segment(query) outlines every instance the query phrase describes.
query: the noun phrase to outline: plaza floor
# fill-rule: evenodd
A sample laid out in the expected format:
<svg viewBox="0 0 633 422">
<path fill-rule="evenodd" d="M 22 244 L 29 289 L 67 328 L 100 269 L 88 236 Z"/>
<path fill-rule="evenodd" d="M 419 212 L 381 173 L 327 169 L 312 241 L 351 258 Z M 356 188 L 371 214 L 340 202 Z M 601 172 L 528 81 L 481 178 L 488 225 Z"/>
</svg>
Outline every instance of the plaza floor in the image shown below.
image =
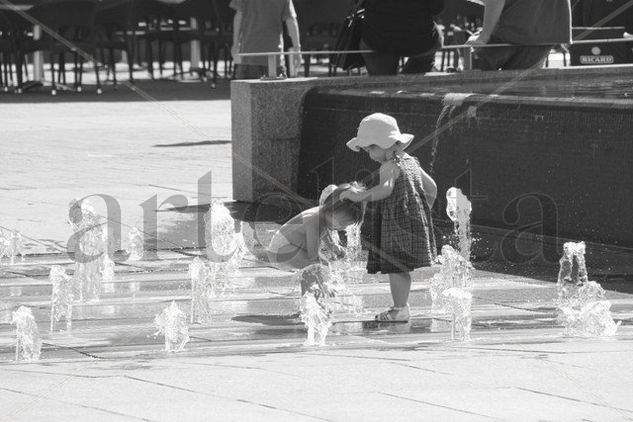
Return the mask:
<svg viewBox="0 0 633 422">
<path fill-rule="evenodd" d="M 0 421 L 136 420 L 155 421 L 235 420 L 239 421 L 284 420 L 367 421 L 391 419 L 442 421 L 446 420 L 607 421 L 632 420 L 633 295 L 623 272 L 622 280 L 612 277 L 623 271 L 611 269 L 603 279 L 615 321 L 622 323 L 615 338 L 567 338 L 556 320 L 556 266 L 533 268 L 475 263 L 472 340 L 465 342 L 451 341 L 448 317 L 430 312 L 429 280 L 436 267 L 417 271 L 411 297 L 412 319 L 410 324 L 372 324 L 373 314 L 390 304 L 389 286 L 384 276 L 366 276 L 348 283 L 349 292 L 362 300 L 364 310 L 361 316 L 338 310 L 325 347 L 304 347 L 306 332 L 301 322 L 291 316 L 298 308 L 298 284 L 293 275 L 269 267 L 262 258 L 260 245 L 277 225 L 274 217 L 242 222 L 246 233 L 262 232 L 223 293 L 215 299 L 210 322 L 190 325 L 191 340 L 182 353 L 164 353 L 162 337 L 156 334 L 153 318 L 174 300 L 185 311 L 190 305 L 190 283 L 186 268 L 195 255 L 203 253 L 196 238 L 197 225 L 210 199 L 231 201 L 230 108 L 227 85 L 214 91 L 203 85 L 148 81 L 138 85 L 147 95 L 113 94 L 109 101 L 53 101 L 40 94 L 0 103 L 2 130 L 0 134 L 0 226 L 21 231 L 27 239 L 27 258 L 12 265 L 0 265 Z M 70 199 L 94 194 L 109 195 L 120 205 L 123 234 L 132 226 L 141 226 L 149 209 L 158 216 L 158 260 L 118 261 L 114 281 L 103 286 L 102 299 L 75 306 L 72 331 L 49 332 L 51 286 L 47 276 L 53 264 L 72 270 L 73 262 L 64 252 L 71 231 L 66 221 Z M 43 339 L 42 360 L 28 363 L 14 361 L 14 328 L 9 322 L 13 311 L 23 304 L 32 309 Z M 623 253 L 618 268 L 625 268 L 630 259 Z M 92 201 L 103 212 L 103 204 L 96 198 Z"/>
</svg>

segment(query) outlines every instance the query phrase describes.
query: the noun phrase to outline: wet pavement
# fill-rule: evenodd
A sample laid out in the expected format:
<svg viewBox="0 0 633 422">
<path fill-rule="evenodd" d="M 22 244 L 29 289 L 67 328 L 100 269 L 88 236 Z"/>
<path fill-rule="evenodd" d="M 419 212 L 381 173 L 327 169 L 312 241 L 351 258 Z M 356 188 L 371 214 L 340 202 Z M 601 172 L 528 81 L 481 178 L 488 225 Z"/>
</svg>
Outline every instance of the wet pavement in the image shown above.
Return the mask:
<svg viewBox="0 0 633 422">
<path fill-rule="evenodd" d="M 0 361 L 12 361 L 14 350 L 14 327 L 10 325 L 11 315 L 20 305 L 30 307 L 41 331 L 43 340 L 42 359 L 121 356 L 143 356 L 160 353 L 164 339 L 156 334 L 153 319 L 173 300 L 188 314 L 191 304 L 191 282 L 187 272 L 192 256 L 205 251 L 190 250 L 183 252 L 160 251 L 156 261 L 118 262 L 114 281 L 102 284 L 101 299 L 79 304 L 73 307 L 73 326 L 71 332 L 49 332 L 51 287 L 47 270 L 53 264 L 63 266 L 71 275 L 74 263 L 65 256 L 30 256 L 12 266 L 3 266 L 4 275 L 0 283 Z M 212 317 L 208 323 L 191 325 L 191 341 L 187 346 L 187 352 L 211 353 L 230 347 L 247 347 L 254 343 L 271 350 L 287 344 L 300 348 L 306 336 L 304 325 L 293 315 L 299 310 L 299 288 L 297 276 L 272 268 L 252 255 L 246 255 L 239 272 L 226 281 L 226 289 L 211 301 Z M 378 324 L 372 321 L 373 315 L 392 304 L 386 277 L 365 275 L 346 282 L 350 294 L 362 299 L 363 313 L 359 315 L 341 310 L 336 312 L 328 343 L 348 347 L 373 347 L 376 339 L 391 343 L 424 341 L 445 342 L 450 340 L 449 316 L 432 314 L 428 280 L 438 269 L 428 268 L 416 271 L 410 300 L 412 319 L 411 324 Z M 476 341 L 528 330 L 543 330 L 550 336 L 561 336 L 562 328 L 556 321 L 556 283 L 480 270 L 474 273 L 472 339 Z M 607 299 L 611 300 L 614 319 L 622 324 L 621 331 L 626 334 L 633 323 L 633 294 L 607 291 Z M 345 296 L 336 300 L 345 301 Z"/>
<path fill-rule="evenodd" d="M 633 343 L 633 294 L 607 291 L 615 320 L 621 323 L 615 338 L 567 338 L 556 321 L 554 273 L 549 281 L 480 270 L 474 272 L 472 340 L 467 342 L 451 341 L 449 316 L 431 313 L 428 281 L 436 267 L 416 271 L 411 297 L 412 321 L 408 324 L 379 324 L 372 321 L 373 315 L 390 304 L 389 286 L 384 277 L 366 275 L 348 282 L 349 293 L 363 299 L 363 315 L 337 311 L 325 347 L 305 347 L 306 329 L 292 314 L 297 311 L 299 290 L 296 276 L 271 268 L 251 254 L 245 258 L 239 272 L 229 280 L 226 290 L 212 301 L 213 316 L 206 324 L 190 324 L 191 339 L 182 353 L 164 353 L 163 337 L 157 335 L 152 319 L 174 300 L 187 313 L 191 302 L 190 281 L 186 271 L 193 256 L 204 251 L 190 250 L 178 252 L 160 251 L 157 261 L 119 262 L 113 282 L 103 286 L 101 300 L 75 305 L 72 331 L 49 332 L 51 287 L 45 269 L 54 263 L 72 271 L 72 262 L 65 255 L 31 256 L 13 266 L 3 266 L 0 294 L 0 421 L 81 420 L 143 420 L 147 421 L 200 420 L 324 420 L 328 421 L 379 420 L 396 417 L 418 420 L 633 420 L 630 398 Z M 14 329 L 9 323 L 11 312 L 23 304 L 32 308 L 43 342 L 41 361 L 14 363 Z"/>
</svg>

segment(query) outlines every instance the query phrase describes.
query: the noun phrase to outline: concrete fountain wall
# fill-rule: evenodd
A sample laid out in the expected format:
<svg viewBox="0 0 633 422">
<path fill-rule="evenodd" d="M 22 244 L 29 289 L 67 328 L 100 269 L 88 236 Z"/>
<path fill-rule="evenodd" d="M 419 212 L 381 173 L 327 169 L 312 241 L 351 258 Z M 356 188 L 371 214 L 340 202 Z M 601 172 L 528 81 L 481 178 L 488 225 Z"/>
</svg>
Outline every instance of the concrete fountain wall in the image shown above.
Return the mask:
<svg viewBox="0 0 633 422">
<path fill-rule="evenodd" d="M 397 116 L 401 129 L 417 135 L 410 151 L 427 167 L 431 159 L 431 143 L 440 135 L 434 176 L 442 193 L 455 184 L 467 192 L 474 202 L 474 223 L 510 230 L 529 230 L 532 224 L 542 233 L 623 245 L 633 245 L 633 219 L 629 217 L 633 202 L 633 100 L 625 98 L 574 97 L 571 91 L 560 97 L 542 94 L 539 88 L 559 86 L 574 81 L 581 83 L 595 78 L 633 81 L 633 67 L 623 66 L 607 68 L 548 69 L 524 72 L 476 72 L 438 76 L 405 76 L 378 78 L 354 77 L 323 79 L 294 79 L 282 81 L 237 81 L 232 83 L 234 200 L 257 201 L 273 193 L 313 199 L 326 184 L 366 178 L 378 168 L 363 155 L 345 149 L 344 142 L 352 137 L 361 118 L 372 112 L 381 111 Z M 527 80 L 536 87 L 534 93 L 505 95 L 475 94 L 465 99 L 442 122 L 441 129 L 436 132 L 436 123 L 443 107 L 444 94 L 448 92 L 477 92 L 480 87 L 510 87 Z M 446 205 L 439 200 L 438 211 Z"/>
</svg>

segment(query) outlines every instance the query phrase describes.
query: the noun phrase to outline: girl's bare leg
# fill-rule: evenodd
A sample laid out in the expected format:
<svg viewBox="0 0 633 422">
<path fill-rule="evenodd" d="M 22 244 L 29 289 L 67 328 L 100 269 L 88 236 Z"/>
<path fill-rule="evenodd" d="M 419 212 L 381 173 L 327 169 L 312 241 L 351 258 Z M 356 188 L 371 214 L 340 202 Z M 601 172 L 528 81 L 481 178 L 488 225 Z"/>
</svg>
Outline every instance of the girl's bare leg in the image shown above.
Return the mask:
<svg viewBox="0 0 633 422">
<path fill-rule="evenodd" d="M 411 277 L 410 273 L 407 272 L 403 273 L 393 273 L 389 274 L 390 289 L 394 303 L 394 307 L 399 308 L 407 307 L 408 299 L 411 287 Z"/>
</svg>

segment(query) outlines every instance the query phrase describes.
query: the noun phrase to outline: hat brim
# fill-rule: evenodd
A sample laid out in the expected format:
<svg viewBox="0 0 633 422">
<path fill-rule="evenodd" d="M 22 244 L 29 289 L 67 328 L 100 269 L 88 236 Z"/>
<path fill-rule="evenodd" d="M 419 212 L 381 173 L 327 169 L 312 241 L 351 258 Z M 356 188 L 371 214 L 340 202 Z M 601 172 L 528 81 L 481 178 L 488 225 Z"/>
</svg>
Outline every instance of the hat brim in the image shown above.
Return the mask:
<svg viewBox="0 0 633 422">
<path fill-rule="evenodd" d="M 402 133 L 385 139 L 381 142 L 377 142 L 374 140 L 370 140 L 357 137 L 352 139 L 346 143 L 347 147 L 356 152 L 360 151 L 361 148 L 370 146 L 375 145 L 385 149 L 391 148 L 395 143 L 399 143 L 404 144 L 402 149 L 406 149 L 411 143 L 414 137 L 414 135 L 406 133 Z"/>
</svg>

